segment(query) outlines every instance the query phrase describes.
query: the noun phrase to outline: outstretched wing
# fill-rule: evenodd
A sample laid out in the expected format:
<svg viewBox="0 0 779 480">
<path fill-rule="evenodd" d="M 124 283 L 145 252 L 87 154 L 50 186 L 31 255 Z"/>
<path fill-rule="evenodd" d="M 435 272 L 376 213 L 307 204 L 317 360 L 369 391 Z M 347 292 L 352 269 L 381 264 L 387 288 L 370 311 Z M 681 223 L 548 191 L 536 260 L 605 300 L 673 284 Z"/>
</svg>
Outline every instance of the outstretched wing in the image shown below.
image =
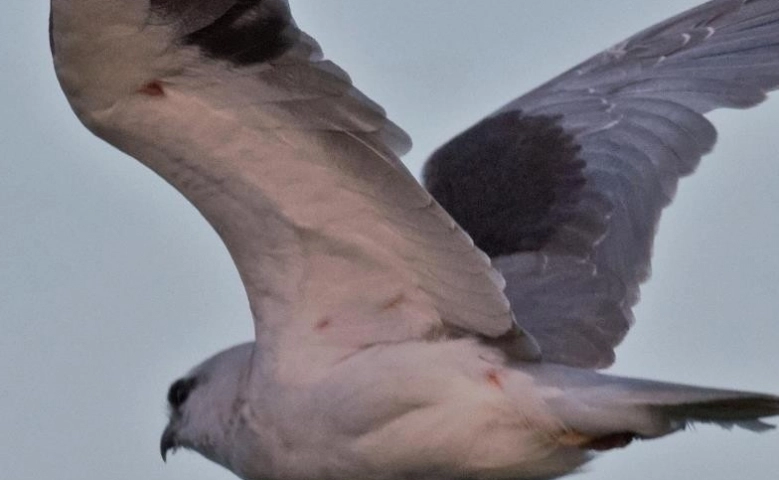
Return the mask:
<svg viewBox="0 0 779 480">
<path fill-rule="evenodd" d="M 295 26 L 285 0 L 154 0 L 150 3 L 106 0 L 111 5 L 88 12 L 90 1 L 53 9 L 52 34 L 57 70 L 66 93 L 82 121 L 97 134 L 143 162 L 176 187 L 202 212 L 224 241 L 240 272 L 254 314 L 258 340 L 281 368 L 290 367 L 299 376 L 359 348 L 377 343 L 428 338 L 460 330 L 496 338 L 515 330 L 501 275 L 492 267 L 489 259 L 415 180 L 397 158 L 411 145 L 404 132 L 386 119 L 384 111 L 354 88 L 348 76 L 334 64 L 323 59 L 318 45 Z"/>
<path fill-rule="evenodd" d="M 692 172 L 716 141 L 716 131 L 703 115 L 718 107 L 747 108 L 764 101 L 767 91 L 779 87 L 779 3 L 775 0 L 715 0 L 665 21 L 592 58 L 508 105 L 448 143 L 431 157 L 424 171 L 427 188 L 491 258 L 507 279 L 507 292 L 519 324 L 539 340 L 545 360 L 577 366 L 604 367 L 613 363 L 614 351 L 634 320 L 630 309 L 638 301 L 638 285 L 648 277 L 653 238 L 662 209 L 672 201 L 679 178 Z"/>
</svg>

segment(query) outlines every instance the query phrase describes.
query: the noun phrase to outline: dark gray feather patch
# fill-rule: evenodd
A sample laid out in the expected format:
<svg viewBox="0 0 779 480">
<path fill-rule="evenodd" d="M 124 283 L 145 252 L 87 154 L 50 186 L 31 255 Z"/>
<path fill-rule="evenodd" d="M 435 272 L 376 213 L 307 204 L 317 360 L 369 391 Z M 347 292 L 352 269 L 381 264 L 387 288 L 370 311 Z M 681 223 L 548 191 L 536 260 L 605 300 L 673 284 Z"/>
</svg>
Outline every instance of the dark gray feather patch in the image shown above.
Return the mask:
<svg viewBox="0 0 779 480">
<path fill-rule="evenodd" d="M 564 132 L 553 116 L 526 116 L 519 112 L 508 112 L 484 120 L 455 138 L 432 155 L 425 168 L 424 175 L 426 187 L 436 199 L 472 237 L 476 245 L 492 257 L 542 248 L 556 232 L 558 227 L 568 221 L 578 201 L 578 195 L 584 183 L 582 171 L 584 164 L 577 156 L 578 148 L 572 141 L 572 136 Z"/>
<path fill-rule="evenodd" d="M 293 46 L 300 34 L 293 21 L 286 0 L 152 0 L 151 7 L 153 12 L 166 21 L 178 24 L 184 35 L 183 40 L 185 44 L 197 46 L 209 57 L 220 60 L 226 60 L 237 65 L 246 65 L 267 62 L 279 57 Z"/>
</svg>

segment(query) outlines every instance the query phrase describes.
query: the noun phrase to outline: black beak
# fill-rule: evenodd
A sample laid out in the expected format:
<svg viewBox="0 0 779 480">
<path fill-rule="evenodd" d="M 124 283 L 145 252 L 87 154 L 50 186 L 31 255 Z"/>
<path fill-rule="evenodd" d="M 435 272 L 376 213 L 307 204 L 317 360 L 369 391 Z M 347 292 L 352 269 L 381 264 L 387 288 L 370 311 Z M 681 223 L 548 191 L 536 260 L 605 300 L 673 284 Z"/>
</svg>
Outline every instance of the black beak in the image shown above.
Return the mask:
<svg viewBox="0 0 779 480">
<path fill-rule="evenodd" d="M 175 432 L 170 423 L 165 429 L 162 435 L 160 442 L 160 450 L 161 456 L 164 462 L 168 461 L 167 460 L 167 454 L 170 450 L 174 450 L 178 447 L 178 443 Z"/>
</svg>

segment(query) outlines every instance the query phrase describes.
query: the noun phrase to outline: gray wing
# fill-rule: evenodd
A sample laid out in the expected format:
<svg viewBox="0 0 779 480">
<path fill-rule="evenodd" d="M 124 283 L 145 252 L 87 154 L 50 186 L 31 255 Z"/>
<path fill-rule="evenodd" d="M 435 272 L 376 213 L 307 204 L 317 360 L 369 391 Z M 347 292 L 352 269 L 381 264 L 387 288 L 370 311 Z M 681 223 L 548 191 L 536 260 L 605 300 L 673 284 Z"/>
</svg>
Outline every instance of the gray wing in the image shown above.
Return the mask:
<svg viewBox="0 0 779 480">
<path fill-rule="evenodd" d="M 639 298 L 638 285 L 649 276 L 652 242 L 662 209 L 672 201 L 680 177 L 691 173 L 716 142 L 716 131 L 703 115 L 717 107 L 748 108 L 766 99 L 766 92 L 779 86 L 779 3 L 775 0 L 715 0 L 665 21 L 601 53 L 508 105 L 448 143 L 431 157 L 425 168 L 426 187 L 492 259 L 507 279 L 507 293 L 518 322 L 538 340 L 546 361 L 586 367 L 606 367 L 614 361 L 614 350 L 633 322 L 631 308 Z"/>
</svg>

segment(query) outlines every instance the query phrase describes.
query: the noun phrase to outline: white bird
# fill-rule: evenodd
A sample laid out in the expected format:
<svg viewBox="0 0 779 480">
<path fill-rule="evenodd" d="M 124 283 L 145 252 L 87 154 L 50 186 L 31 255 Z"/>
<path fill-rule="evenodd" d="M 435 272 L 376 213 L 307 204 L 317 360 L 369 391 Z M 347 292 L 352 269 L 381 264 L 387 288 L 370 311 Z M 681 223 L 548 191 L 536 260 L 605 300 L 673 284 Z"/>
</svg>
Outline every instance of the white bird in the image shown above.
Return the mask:
<svg viewBox="0 0 779 480">
<path fill-rule="evenodd" d="M 424 189 L 398 159 L 411 146 L 407 136 L 384 115 L 293 21 L 286 0 L 51 0 L 51 44 L 58 78 L 77 116 L 90 130 L 156 171 L 194 204 L 224 240 L 245 285 L 254 320 L 257 340 L 228 349 L 199 365 L 169 388 L 170 420 L 161 440 L 161 454 L 180 447 L 195 450 L 247 480 L 346 479 L 552 478 L 576 471 L 596 451 L 624 446 L 635 438 L 658 438 L 698 421 L 761 430 L 769 427 L 760 418 L 779 414 L 779 397 L 615 377 L 595 372 L 613 363 L 614 349 L 629 329 L 640 283 L 647 278 L 653 236 L 662 209 L 672 200 L 679 178 L 691 172 L 716 141 L 716 131 L 703 115 L 717 107 L 746 108 L 760 103 L 779 83 L 779 3 L 775 0 L 714 0 L 649 29 L 596 56 L 500 109 L 441 148 L 426 164 Z"/>
</svg>

